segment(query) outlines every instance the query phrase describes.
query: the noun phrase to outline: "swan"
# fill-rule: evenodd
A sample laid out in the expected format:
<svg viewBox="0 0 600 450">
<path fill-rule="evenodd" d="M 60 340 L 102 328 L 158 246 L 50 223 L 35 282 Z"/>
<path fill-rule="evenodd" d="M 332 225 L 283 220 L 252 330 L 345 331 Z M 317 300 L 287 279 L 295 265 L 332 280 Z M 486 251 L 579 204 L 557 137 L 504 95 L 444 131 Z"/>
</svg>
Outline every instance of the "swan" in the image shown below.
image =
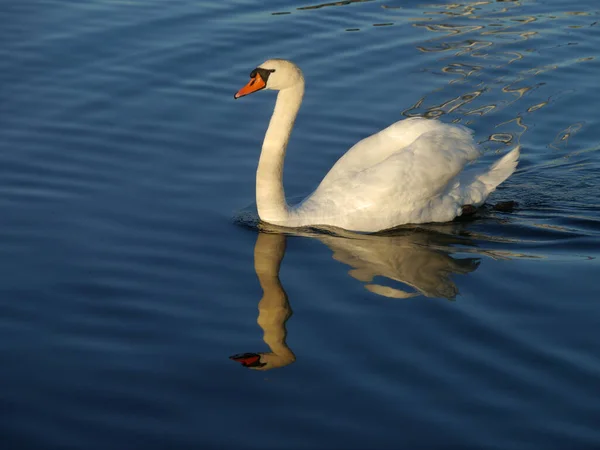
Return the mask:
<svg viewBox="0 0 600 450">
<path fill-rule="evenodd" d="M 283 184 L 283 164 L 290 135 L 304 95 L 304 77 L 299 67 L 291 61 L 282 59 L 269 59 L 251 71 L 249 82 L 234 95 L 236 99 L 264 89 L 279 91 L 273 113 L 264 140 L 256 174 L 256 201 L 259 218 L 264 222 L 284 227 L 331 226 L 357 232 L 377 232 L 401 225 L 451 221 L 465 212 L 482 205 L 490 194 L 515 171 L 521 150 L 517 146 L 488 168 L 473 167 L 472 163 L 482 155 L 472 137 L 473 131 L 461 125 L 443 123 L 434 119 L 410 118 L 399 121 L 355 144 L 337 161 L 312 194 L 295 206 L 289 206 L 286 201 Z"/>
</svg>

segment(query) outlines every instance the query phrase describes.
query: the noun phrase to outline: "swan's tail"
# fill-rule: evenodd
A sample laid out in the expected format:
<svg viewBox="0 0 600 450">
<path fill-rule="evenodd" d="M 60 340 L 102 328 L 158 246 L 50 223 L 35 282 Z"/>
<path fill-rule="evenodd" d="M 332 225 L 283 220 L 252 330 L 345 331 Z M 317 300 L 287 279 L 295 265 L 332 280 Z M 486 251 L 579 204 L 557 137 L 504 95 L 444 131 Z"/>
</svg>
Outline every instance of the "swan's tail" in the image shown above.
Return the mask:
<svg viewBox="0 0 600 450">
<path fill-rule="evenodd" d="M 517 146 L 512 150 L 497 161 L 491 166 L 490 170 L 482 174 L 478 177 L 478 181 L 484 184 L 486 189 L 486 194 L 493 192 L 499 184 L 500 184 L 513 174 L 517 166 L 520 155 L 520 146 Z"/>
<path fill-rule="evenodd" d="M 520 154 L 520 147 L 518 146 L 501 158 L 488 168 L 483 171 L 478 167 L 464 172 L 461 176 L 458 184 L 459 190 L 455 192 L 461 206 L 464 205 L 471 205 L 477 207 L 481 206 L 490 194 L 515 171 Z"/>
</svg>

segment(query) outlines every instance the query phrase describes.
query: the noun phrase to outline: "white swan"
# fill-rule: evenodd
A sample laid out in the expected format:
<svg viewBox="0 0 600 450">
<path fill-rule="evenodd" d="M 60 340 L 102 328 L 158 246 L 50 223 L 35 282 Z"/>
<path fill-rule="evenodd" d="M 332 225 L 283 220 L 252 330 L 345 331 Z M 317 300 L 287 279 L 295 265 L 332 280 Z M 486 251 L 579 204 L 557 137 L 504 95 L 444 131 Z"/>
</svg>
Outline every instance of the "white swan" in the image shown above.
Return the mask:
<svg viewBox="0 0 600 450">
<path fill-rule="evenodd" d="M 515 148 L 488 168 L 465 167 L 481 155 L 472 137 L 472 131 L 462 126 L 445 124 L 435 120 L 416 118 L 402 120 L 375 134 L 360 141 L 338 160 L 313 193 L 293 208 L 287 205 L 283 185 L 283 164 L 287 145 L 304 93 L 304 79 L 301 71 L 292 61 L 273 59 L 265 62 L 251 72 L 249 83 L 233 95 L 236 99 L 262 89 L 279 90 L 273 114 L 265 136 L 256 176 L 256 198 L 259 217 L 264 222 L 287 227 L 328 225 L 354 231 L 375 232 L 408 223 L 447 222 L 462 214 L 462 206 L 471 205 L 475 207 L 482 205 L 490 193 L 513 173 L 518 163 L 519 147 Z"/>
</svg>

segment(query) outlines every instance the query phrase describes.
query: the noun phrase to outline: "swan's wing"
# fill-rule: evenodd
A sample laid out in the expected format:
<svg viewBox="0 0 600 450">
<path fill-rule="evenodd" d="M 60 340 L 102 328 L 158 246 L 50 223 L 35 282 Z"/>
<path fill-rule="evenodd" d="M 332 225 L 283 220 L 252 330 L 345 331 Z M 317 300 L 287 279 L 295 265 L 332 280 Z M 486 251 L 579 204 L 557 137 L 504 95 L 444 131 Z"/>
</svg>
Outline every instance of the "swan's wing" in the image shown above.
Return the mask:
<svg viewBox="0 0 600 450">
<path fill-rule="evenodd" d="M 420 118 L 409 118 L 395 123 L 375 134 L 360 141 L 352 147 L 337 161 L 323 180 L 322 184 L 326 185 L 340 178 L 346 178 L 353 174 L 372 167 L 406 148 L 416 141 L 419 137 L 427 133 L 452 134 L 452 130 L 460 129 L 464 131 L 463 135 L 468 141 L 471 131 L 464 127 L 445 124 L 436 120 Z"/>
<path fill-rule="evenodd" d="M 346 159 L 347 154 L 339 160 L 311 197 L 317 201 L 330 199 L 343 199 L 342 203 L 347 209 L 351 204 L 354 209 L 374 207 L 385 208 L 384 201 L 394 201 L 389 206 L 403 205 L 407 208 L 414 208 L 416 203 L 427 201 L 445 192 L 450 188 L 449 184 L 469 162 L 479 157 L 480 153 L 472 137 L 472 132 L 465 127 L 445 124 L 431 120 L 421 119 L 412 123 L 425 132 L 417 135 L 416 139 L 405 145 L 408 140 L 405 136 L 397 136 L 387 129 L 367 139 L 372 139 L 368 145 L 375 153 L 382 154 L 374 145 L 378 143 L 385 146 L 386 157 L 372 165 L 367 164 L 370 160 L 377 159 L 367 151 L 367 147 L 359 148 L 365 139 L 349 151 L 361 150 Z M 391 152 L 389 148 L 395 140 L 397 149 Z M 409 121 L 403 121 L 398 124 L 403 124 Z M 381 136 L 386 130 L 385 137 Z"/>
</svg>

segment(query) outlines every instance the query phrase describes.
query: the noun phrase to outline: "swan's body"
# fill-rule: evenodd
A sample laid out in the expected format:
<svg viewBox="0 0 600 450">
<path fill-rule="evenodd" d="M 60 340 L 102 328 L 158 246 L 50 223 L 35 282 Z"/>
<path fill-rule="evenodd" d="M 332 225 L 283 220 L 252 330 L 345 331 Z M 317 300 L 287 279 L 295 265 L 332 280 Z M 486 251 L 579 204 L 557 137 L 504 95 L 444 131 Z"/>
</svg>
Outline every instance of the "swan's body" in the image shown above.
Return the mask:
<svg viewBox="0 0 600 450">
<path fill-rule="evenodd" d="M 264 141 L 256 176 L 256 194 L 258 214 L 263 221 L 277 225 L 289 227 L 324 225 L 365 232 L 379 231 L 408 223 L 447 222 L 462 214 L 462 207 L 466 205 L 481 206 L 492 191 L 514 172 L 519 159 L 519 147 L 515 148 L 490 167 L 483 168 L 465 167 L 481 155 L 470 130 L 462 126 L 445 124 L 435 120 L 412 118 L 400 121 L 377 133 L 360 141 L 338 160 L 313 193 L 295 207 L 287 206 L 283 186 L 283 163 L 288 141 L 304 94 L 304 79 L 299 68 L 291 62 L 283 60 L 268 60 L 253 72 L 252 81 L 236 94 L 236 98 L 263 88 L 279 90 L 276 104 Z"/>
</svg>

